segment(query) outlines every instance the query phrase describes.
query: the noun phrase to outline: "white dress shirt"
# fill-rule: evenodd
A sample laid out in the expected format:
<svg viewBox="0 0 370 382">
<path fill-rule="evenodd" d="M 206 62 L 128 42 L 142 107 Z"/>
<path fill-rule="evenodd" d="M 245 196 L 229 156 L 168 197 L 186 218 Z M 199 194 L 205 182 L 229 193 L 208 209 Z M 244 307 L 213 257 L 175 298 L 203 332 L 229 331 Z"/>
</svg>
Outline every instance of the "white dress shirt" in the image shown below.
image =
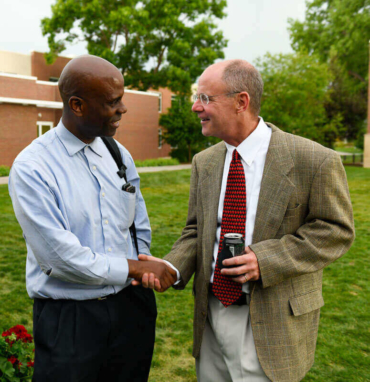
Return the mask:
<svg viewBox="0 0 370 382">
<path fill-rule="evenodd" d="M 235 147 L 225 142 L 227 149 L 225 160 L 218 210 L 217 227 L 213 256 L 212 270 L 210 282 L 213 283 L 214 272 L 218 251 L 221 229 L 221 225 L 228 173 L 234 149 L 240 154 L 245 174 L 247 199 L 245 241 L 246 246 L 252 245 L 252 240 L 254 229 L 258 202 L 265 162 L 272 132 L 270 128 L 265 124 L 262 117 L 260 117 L 259 123 L 256 129 L 237 147 Z M 242 289 L 244 293 L 249 293 L 249 283 L 244 283 Z"/>
</svg>

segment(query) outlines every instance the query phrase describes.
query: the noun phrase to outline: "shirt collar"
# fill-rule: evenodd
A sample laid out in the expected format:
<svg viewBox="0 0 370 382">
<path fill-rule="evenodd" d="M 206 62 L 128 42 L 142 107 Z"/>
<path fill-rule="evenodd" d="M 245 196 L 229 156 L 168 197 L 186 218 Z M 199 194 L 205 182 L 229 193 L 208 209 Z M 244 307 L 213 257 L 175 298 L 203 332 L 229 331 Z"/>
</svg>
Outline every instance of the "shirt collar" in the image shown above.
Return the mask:
<svg viewBox="0 0 370 382">
<path fill-rule="evenodd" d="M 263 142 L 269 137 L 268 132 L 269 127 L 265 123 L 262 117 L 259 117 L 259 122 L 255 130 L 237 147 L 235 147 L 225 142 L 228 152 L 232 155 L 235 148 L 241 157 L 248 166 L 251 166 L 257 155 Z"/>
<path fill-rule="evenodd" d="M 101 148 L 99 146 L 99 141 L 96 137 L 93 142 L 89 144 L 84 143 L 68 130 L 64 125 L 61 119 L 59 123 L 55 130 L 57 135 L 66 149 L 69 155 L 72 156 L 87 146 L 97 155 L 102 156 L 101 152 Z"/>
</svg>

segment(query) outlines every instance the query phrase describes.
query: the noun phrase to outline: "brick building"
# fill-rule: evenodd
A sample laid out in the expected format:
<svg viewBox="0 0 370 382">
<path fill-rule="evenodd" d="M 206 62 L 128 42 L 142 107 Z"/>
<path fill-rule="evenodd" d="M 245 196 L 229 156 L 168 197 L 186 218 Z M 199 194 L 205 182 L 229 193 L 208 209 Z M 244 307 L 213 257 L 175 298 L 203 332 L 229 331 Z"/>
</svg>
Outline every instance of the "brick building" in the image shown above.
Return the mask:
<svg viewBox="0 0 370 382">
<path fill-rule="evenodd" d="M 18 153 L 40 135 L 57 125 L 61 117 L 63 105 L 58 90 L 57 81 L 64 67 L 70 59 L 66 57 L 58 57 L 53 65 L 47 65 L 41 52 L 33 52 L 29 55 L 0 51 L 0 165 L 11 166 Z M 143 92 L 125 89 L 124 101 L 129 111 L 122 118 L 120 127 L 114 137 L 129 150 L 135 160 L 141 160 L 168 156 L 170 151 L 169 145 L 162 144 L 161 131 L 159 124 L 160 113 L 167 110 L 171 105 L 171 92 L 167 89 L 161 89 L 157 91 Z"/>
</svg>

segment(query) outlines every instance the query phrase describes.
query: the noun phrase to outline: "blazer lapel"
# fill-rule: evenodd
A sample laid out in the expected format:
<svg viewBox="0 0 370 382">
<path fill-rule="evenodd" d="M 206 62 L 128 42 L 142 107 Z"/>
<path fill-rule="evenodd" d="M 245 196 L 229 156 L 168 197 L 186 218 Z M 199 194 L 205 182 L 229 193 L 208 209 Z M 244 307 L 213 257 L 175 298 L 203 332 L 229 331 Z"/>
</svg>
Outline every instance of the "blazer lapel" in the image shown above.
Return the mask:
<svg viewBox="0 0 370 382">
<path fill-rule="evenodd" d="M 294 166 L 294 163 L 290 155 L 284 135 L 279 129 L 271 124 L 267 124 L 272 128 L 272 134 L 264 168 L 258 204 L 252 243 L 256 243 L 265 240 L 274 238 L 282 222 L 291 195 L 295 188 L 295 186 L 288 177 L 289 173 Z"/>
<path fill-rule="evenodd" d="M 213 258 L 213 251 L 216 234 L 218 209 L 221 188 L 226 152 L 226 147 L 223 141 L 217 145 L 205 168 L 205 176 L 199 182 L 200 191 L 204 222 L 203 233 L 203 258 L 205 274 L 205 279 L 209 281 L 211 274 L 211 266 Z"/>
</svg>

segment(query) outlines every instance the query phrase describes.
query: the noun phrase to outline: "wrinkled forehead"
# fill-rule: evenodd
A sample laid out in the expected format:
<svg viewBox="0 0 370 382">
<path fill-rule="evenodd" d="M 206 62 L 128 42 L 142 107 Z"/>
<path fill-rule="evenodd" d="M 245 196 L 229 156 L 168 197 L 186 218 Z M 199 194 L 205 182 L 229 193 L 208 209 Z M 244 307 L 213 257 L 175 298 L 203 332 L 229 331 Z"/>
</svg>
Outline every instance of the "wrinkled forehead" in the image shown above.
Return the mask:
<svg viewBox="0 0 370 382">
<path fill-rule="evenodd" d="M 204 93 L 208 95 L 217 94 L 221 93 L 225 91 L 226 86 L 222 78 L 223 71 L 222 67 L 215 66 L 213 65 L 205 70 L 199 78 L 198 83 L 198 87 L 197 94 Z"/>
</svg>

